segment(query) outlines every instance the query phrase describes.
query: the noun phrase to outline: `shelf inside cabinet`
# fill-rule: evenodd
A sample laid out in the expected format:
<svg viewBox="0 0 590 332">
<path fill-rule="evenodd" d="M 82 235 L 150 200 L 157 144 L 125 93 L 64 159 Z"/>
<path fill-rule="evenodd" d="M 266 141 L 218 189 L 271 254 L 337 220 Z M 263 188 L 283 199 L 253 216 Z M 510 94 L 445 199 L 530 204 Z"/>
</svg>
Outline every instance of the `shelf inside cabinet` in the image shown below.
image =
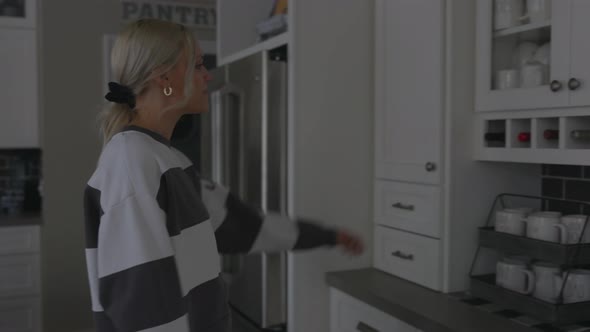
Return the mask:
<svg viewBox="0 0 590 332">
<path fill-rule="evenodd" d="M 485 126 L 485 131 L 483 135 L 483 141 L 485 146 L 491 148 L 502 148 L 506 147 L 506 120 L 491 120 L 485 121 L 484 128 Z"/>
<path fill-rule="evenodd" d="M 500 287 L 495 284 L 495 274 L 488 274 L 484 275 L 471 276 L 470 295 L 493 302 L 495 304 L 545 320 L 547 322 L 564 323 L 572 323 L 588 320 L 588 312 L 590 312 L 590 302 L 584 302 L 568 304 L 554 304 L 540 300 L 531 296 L 522 294 Z"/>
<path fill-rule="evenodd" d="M 517 148 L 531 148 L 531 119 L 511 119 L 510 122 L 510 147 Z"/>
<path fill-rule="evenodd" d="M 495 231 L 493 227 L 483 227 L 479 229 L 479 242 L 482 247 L 486 247 L 503 251 L 507 253 L 518 253 L 533 258 L 558 264 L 567 264 L 572 262 L 567 260 L 575 258 L 575 263 L 578 265 L 590 264 L 590 244 L 577 244 L 567 245 L 538 240 Z"/>
<path fill-rule="evenodd" d="M 288 44 L 289 34 L 288 32 L 285 32 L 248 48 L 231 55 L 225 57 L 219 58 L 219 65 L 228 64 L 245 58 L 259 52 L 271 50 Z"/>
<path fill-rule="evenodd" d="M 541 149 L 555 149 L 559 148 L 559 129 L 560 121 L 557 117 L 555 118 L 540 118 L 534 119 L 533 132 L 533 143 L 534 147 Z"/>
<path fill-rule="evenodd" d="M 571 117 L 565 118 L 565 133 L 564 131 L 565 147 L 567 149 L 590 149 L 590 116 L 579 116 L 577 117 Z"/>
<path fill-rule="evenodd" d="M 546 28 L 551 26 L 551 21 L 549 20 L 543 22 L 526 24 L 513 27 L 500 30 L 494 32 L 494 36 L 495 38 L 508 36 L 527 32 L 539 29 Z"/>
</svg>

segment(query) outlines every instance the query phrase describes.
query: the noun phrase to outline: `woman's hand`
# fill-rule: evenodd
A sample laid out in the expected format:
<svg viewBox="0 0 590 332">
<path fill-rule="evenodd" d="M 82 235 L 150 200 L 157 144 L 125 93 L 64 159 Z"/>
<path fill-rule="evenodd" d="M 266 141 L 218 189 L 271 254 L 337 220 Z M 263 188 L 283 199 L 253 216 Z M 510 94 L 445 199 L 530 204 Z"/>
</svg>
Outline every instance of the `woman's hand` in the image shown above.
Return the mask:
<svg viewBox="0 0 590 332">
<path fill-rule="evenodd" d="M 355 256 L 362 254 L 364 250 L 364 245 L 361 238 L 345 230 L 339 230 L 337 234 L 337 246 L 342 247 L 345 252 Z"/>
</svg>

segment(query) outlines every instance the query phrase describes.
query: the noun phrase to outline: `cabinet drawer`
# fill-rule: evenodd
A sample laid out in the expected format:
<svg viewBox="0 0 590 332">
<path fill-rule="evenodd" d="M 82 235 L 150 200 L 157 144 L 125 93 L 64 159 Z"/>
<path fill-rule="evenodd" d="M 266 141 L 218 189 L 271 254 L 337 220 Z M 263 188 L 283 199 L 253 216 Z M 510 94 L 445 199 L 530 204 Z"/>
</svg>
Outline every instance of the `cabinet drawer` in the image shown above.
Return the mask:
<svg viewBox="0 0 590 332">
<path fill-rule="evenodd" d="M 364 303 L 351 296 L 344 293 L 336 289 L 330 288 L 331 308 L 331 332 L 387 332 L 391 331 L 402 332 L 417 332 L 418 330 L 402 321 Z"/>
<path fill-rule="evenodd" d="M 40 228 L 39 226 L 28 226 L 26 227 L 4 227 L 0 228 L 0 255 L 10 254 L 33 253 L 39 252 L 40 242 L 39 238 Z"/>
<path fill-rule="evenodd" d="M 0 331 L 13 332 L 41 332 L 41 306 L 39 298 L 19 298 L 17 299 L 0 299 Z"/>
<path fill-rule="evenodd" d="M 440 238 L 440 216 L 441 212 L 440 205 L 440 189 L 437 187 L 424 185 L 410 184 L 388 181 L 376 181 L 375 186 L 375 221 L 377 224 L 400 229 L 437 238 Z"/>
<path fill-rule="evenodd" d="M 376 268 L 432 289 L 437 290 L 441 290 L 441 276 L 440 241 L 438 240 L 380 226 L 375 226 L 375 234 L 374 263 Z"/>
<path fill-rule="evenodd" d="M 38 254 L 32 254 L 29 255 L 0 256 L 0 296 L 36 295 L 40 293 L 40 260 Z"/>
</svg>

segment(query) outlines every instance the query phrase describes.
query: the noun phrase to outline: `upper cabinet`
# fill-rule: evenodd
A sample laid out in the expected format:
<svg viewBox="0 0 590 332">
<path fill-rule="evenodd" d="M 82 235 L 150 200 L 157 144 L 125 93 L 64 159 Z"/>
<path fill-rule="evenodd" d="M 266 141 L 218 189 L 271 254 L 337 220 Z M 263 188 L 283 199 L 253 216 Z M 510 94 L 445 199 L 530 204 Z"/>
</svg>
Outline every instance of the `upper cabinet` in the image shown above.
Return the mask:
<svg viewBox="0 0 590 332">
<path fill-rule="evenodd" d="M 237 0 L 217 0 L 217 13 L 218 17 L 217 26 L 217 49 L 218 63 L 222 65 L 236 61 L 265 50 L 271 50 L 288 43 L 289 36 L 287 28 L 290 14 L 280 14 L 287 3 L 283 1 L 265 0 L 249 1 Z"/>
<path fill-rule="evenodd" d="M 376 69 L 375 74 L 376 108 L 375 121 L 376 138 L 376 174 L 377 178 L 432 184 L 438 184 L 440 180 L 443 102 L 443 33 L 443 13 L 444 2 L 425 0 L 405 0 L 401 1 L 376 1 Z M 421 18 L 418 22 L 415 17 Z"/>
<path fill-rule="evenodd" d="M 586 37 L 590 23 L 587 19 L 590 14 L 590 2 L 583 0 L 478 0 L 477 20 L 477 111 L 494 111 L 569 107 L 590 105 L 590 67 L 587 62 L 590 61 L 590 46 Z"/>
<path fill-rule="evenodd" d="M 570 106 L 585 106 L 590 105 L 590 43 L 588 39 L 588 33 L 590 30 L 590 1 L 584 0 L 570 0 L 570 10 L 571 20 L 567 23 L 571 24 L 571 52 L 570 56 L 571 62 L 571 66 L 570 75 L 568 79 L 572 86 L 570 88 L 576 88 L 570 94 Z"/>
<path fill-rule="evenodd" d="M 0 90 L 0 99 L 2 106 L 0 113 L 0 148 L 30 148 L 39 146 L 38 95 L 38 75 L 36 31 L 28 29 L 0 29 L 0 67 L 0 72 L 4 78 Z"/>
</svg>

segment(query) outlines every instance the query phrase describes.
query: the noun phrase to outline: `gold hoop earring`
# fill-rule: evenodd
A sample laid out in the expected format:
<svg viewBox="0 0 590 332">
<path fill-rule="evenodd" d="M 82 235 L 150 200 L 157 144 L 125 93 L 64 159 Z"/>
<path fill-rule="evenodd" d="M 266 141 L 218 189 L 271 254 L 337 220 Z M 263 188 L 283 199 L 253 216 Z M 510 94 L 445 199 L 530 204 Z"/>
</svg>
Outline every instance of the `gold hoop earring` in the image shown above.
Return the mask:
<svg viewBox="0 0 590 332">
<path fill-rule="evenodd" d="M 166 87 L 168 88 L 164 88 L 163 92 L 165 96 L 169 96 L 172 95 L 172 88 L 170 87 Z"/>
</svg>

